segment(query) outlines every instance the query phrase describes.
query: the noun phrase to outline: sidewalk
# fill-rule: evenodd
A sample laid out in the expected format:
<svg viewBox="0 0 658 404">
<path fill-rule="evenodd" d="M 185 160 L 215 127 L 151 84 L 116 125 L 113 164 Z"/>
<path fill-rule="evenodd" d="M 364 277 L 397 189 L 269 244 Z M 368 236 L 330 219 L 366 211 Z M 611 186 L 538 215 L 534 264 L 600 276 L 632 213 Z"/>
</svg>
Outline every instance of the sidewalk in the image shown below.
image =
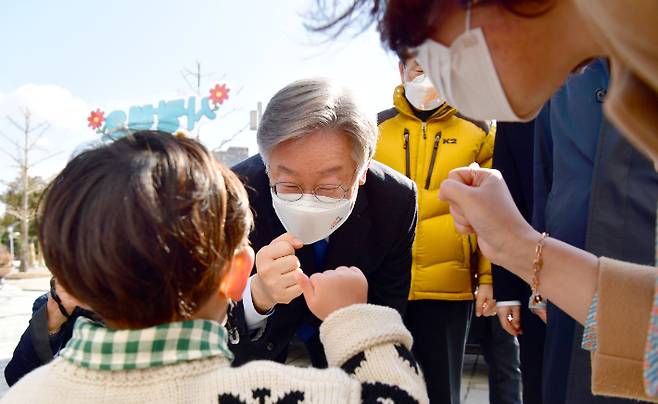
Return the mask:
<svg viewBox="0 0 658 404">
<path fill-rule="evenodd" d="M 16 345 L 27 326 L 31 317 L 31 307 L 34 300 L 49 289 L 50 276 L 42 273 L 40 277 L 30 275 L 11 277 L 3 282 L 0 286 L 0 368 L 2 372 L 0 379 L 0 398 L 4 395 L 8 388 L 4 379 L 4 369 L 12 355 Z M 474 355 L 466 355 L 462 383 L 462 404 L 483 404 L 488 403 L 488 386 L 486 366 L 482 358 Z M 292 346 L 289 355 L 289 363 L 298 366 L 308 366 L 309 364 L 302 346 Z"/>
</svg>

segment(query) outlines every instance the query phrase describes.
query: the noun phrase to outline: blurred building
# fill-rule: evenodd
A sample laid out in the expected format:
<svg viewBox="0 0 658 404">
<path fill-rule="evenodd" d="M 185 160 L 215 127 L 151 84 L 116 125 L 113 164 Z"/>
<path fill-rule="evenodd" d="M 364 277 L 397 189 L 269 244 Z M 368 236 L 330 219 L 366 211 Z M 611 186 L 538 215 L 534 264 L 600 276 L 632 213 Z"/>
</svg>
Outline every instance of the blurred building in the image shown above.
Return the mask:
<svg viewBox="0 0 658 404">
<path fill-rule="evenodd" d="M 249 157 L 249 152 L 248 147 L 230 147 L 226 150 L 222 151 L 214 151 L 213 154 L 215 158 L 227 167 L 231 167 L 241 162 Z"/>
</svg>

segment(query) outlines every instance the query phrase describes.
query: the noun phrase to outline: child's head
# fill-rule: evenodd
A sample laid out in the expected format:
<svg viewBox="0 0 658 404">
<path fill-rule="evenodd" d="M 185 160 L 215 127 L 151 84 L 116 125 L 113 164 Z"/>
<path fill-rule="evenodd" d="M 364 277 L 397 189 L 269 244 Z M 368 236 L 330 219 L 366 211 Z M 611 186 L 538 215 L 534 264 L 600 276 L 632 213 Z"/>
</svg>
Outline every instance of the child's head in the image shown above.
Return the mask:
<svg viewBox="0 0 658 404">
<path fill-rule="evenodd" d="M 215 161 L 208 151 L 196 141 L 156 131 L 142 131 L 94 149 L 85 151 L 71 160 L 49 186 L 40 209 L 39 234 L 46 264 L 64 288 L 111 324 L 117 324 L 124 328 L 140 328 L 187 318 L 210 300 L 238 298 L 252 265 L 253 253 L 245 240 L 253 223 L 245 189 L 233 173 Z"/>
</svg>

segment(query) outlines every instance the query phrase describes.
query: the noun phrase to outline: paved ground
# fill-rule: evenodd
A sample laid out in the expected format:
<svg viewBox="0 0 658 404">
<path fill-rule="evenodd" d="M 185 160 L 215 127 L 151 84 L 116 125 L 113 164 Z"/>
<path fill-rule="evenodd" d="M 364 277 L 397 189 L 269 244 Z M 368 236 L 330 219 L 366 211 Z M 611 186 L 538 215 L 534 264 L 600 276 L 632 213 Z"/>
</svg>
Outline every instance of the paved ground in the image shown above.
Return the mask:
<svg viewBox="0 0 658 404">
<path fill-rule="evenodd" d="M 27 326 L 31 315 L 31 306 L 34 299 L 48 290 L 49 277 L 43 276 L 30 278 L 5 280 L 0 287 L 0 368 L 2 372 L 0 379 L 0 397 L 6 392 L 7 386 L 4 380 L 4 369 L 20 337 Z M 466 355 L 462 384 L 462 404 L 481 404 L 488 403 L 488 386 L 486 368 L 481 357 L 473 355 Z M 290 351 L 290 363 L 299 366 L 309 366 L 302 348 L 298 347 Z"/>
<path fill-rule="evenodd" d="M 464 369 L 462 375 L 462 404 L 482 404 L 489 403 L 489 393 L 487 373 L 487 368 L 483 358 L 481 356 L 471 355 L 466 355 L 464 365 Z"/>
</svg>

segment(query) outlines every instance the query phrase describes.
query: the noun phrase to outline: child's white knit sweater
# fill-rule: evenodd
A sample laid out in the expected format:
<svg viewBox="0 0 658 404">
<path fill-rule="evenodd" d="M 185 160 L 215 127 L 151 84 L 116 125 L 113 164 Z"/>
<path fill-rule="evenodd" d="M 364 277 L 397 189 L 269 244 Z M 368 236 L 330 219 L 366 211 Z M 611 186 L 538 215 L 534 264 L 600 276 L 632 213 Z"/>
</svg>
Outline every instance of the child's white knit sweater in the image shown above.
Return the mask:
<svg viewBox="0 0 658 404">
<path fill-rule="evenodd" d="M 11 388 L 0 402 L 5 403 L 94 403 L 220 403 L 224 404 L 253 403 L 261 404 L 314 403 L 340 404 L 345 403 L 428 403 L 425 385 L 419 367 L 410 352 L 412 339 L 395 309 L 371 305 L 355 305 L 338 311 L 329 316 L 320 327 L 320 337 L 324 346 L 329 365 L 328 369 L 301 368 L 264 361 L 255 361 L 238 368 L 231 368 L 229 358 L 220 355 L 194 360 L 182 360 L 169 365 L 130 370 L 93 370 L 79 366 L 61 357 L 27 375 Z"/>
</svg>

